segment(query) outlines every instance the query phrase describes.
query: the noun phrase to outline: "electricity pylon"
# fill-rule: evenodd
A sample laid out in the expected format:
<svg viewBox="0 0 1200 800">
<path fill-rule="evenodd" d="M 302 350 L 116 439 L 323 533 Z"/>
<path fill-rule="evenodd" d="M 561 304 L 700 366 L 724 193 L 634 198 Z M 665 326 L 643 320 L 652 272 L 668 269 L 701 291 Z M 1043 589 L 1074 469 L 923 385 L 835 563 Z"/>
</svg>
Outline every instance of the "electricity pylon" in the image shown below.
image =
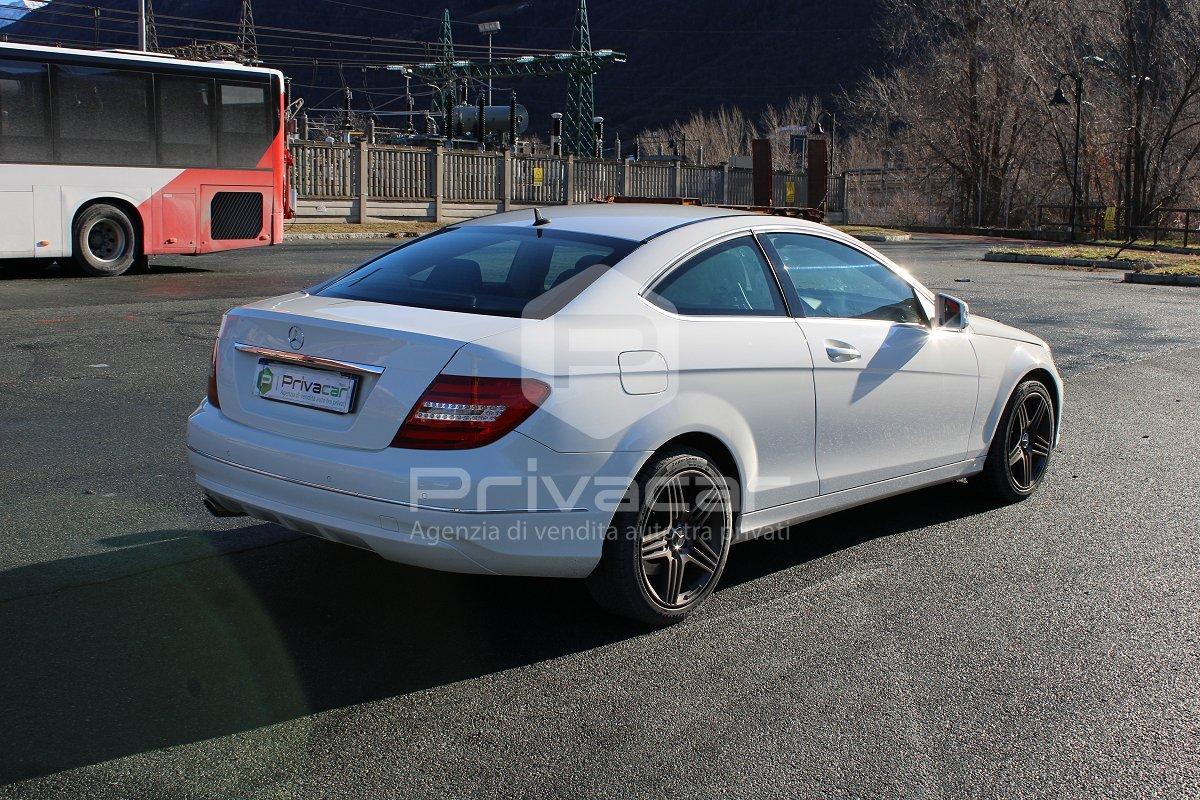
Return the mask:
<svg viewBox="0 0 1200 800">
<path fill-rule="evenodd" d="M 594 114 L 593 75 L 606 65 L 626 62 L 625 54 L 608 49 L 592 50 L 588 26 L 586 4 L 582 0 L 577 13 L 573 51 L 478 60 L 455 58 L 449 11 L 444 11 L 439 37 L 433 48 L 430 61 L 416 64 L 396 64 L 383 67 L 423 81 L 433 88 L 431 115 L 444 118 L 446 108 L 455 105 L 455 90 L 462 81 L 484 82 L 491 78 L 542 77 L 567 74 L 569 82 L 566 117 L 574 124 L 573 135 L 565 132 L 564 139 L 569 143 L 566 151 L 583 155 L 594 152 L 592 121 Z"/>
<path fill-rule="evenodd" d="M 577 66 L 582 67 L 568 72 L 568 89 L 565 114 L 564 141 L 566 152 L 578 155 L 591 155 L 594 151 L 593 119 L 595 115 L 594 84 L 595 70 L 587 67 L 584 57 L 591 55 L 592 51 L 586 0 L 580 0 L 575 18 L 572 39 L 572 51 L 579 57 Z"/>
<path fill-rule="evenodd" d="M 241 9 L 241 16 L 237 41 L 237 46 L 245 63 L 254 64 L 259 62 L 256 39 L 255 26 L 251 0 L 242 0 Z"/>
<path fill-rule="evenodd" d="M 432 114 L 436 117 L 444 114 L 444 109 L 454 105 L 455 78 L 454 71 L 455 57 L 449 10 L 444 9 L 437 44 L 437 63 L 425 65 L 433 68 L 434 75 L 429 75 L 437 82 L 437 88 L 433 95 L 431 103 Z"/>
</svg>

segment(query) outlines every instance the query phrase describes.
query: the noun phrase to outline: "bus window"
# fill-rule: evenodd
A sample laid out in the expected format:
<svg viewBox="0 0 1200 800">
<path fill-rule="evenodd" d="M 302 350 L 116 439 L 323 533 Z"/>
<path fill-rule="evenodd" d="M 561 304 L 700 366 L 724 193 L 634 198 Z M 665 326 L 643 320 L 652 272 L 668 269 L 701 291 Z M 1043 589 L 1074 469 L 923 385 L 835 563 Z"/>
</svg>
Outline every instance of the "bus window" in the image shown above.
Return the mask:
<svg viewBox="0 0 1200 800">
<path fill-rule="evenodd" d="M 48 132 L 46 101 L 48 83 L 46 65 L 37 63 L 3 60 L 0 64 L 0 161 L 47 162 L 53 160 Z"/>
<path fill-rule="evenodd" d="M 155 146 L 150 117 L 150 76 L 146 73 L 77 66 L 55 66 L 53 94 L 57 125 L 59 160 L 66 163 L 130 166 L 155 164 Z"/>
<path fill-rule="evenodd" d="M 220 105 L 219 142 L 221 166 L 227 168 L 251 168 L 256 166 L 266 153 L 274 136 L 271 108 L 268 103 L 269 91 L 267 85 L 246 85 L 221 82 L 220 87 Z"/>
<path fill-rule="evenodd" d="M 156 78 L 158 98 L 159 163 L 166 166 L 208 166 L 216 163 L 216 150 L 212 126 L 213 114 L 213 82 L 207 79 L 178 77 L 161 75 Z"/>
</svg>

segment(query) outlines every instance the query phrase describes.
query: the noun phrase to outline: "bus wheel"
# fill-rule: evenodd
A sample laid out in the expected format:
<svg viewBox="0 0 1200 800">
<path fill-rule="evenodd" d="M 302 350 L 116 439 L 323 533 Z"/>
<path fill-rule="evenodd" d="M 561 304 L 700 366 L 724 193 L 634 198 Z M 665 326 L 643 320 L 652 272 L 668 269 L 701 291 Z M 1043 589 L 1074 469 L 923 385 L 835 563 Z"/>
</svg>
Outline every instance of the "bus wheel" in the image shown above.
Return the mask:
<svg viewBox="0 0 1200 800">
<path fill-rule="evenodd" d="M 126 213 L 119 208 L 106 204 L 96 204 L 85 209 L 76 220 L 73 232 L 73 262 L 85 274 L 99 277 L 116 276 L 126 272 L 140 256 L 136 231 Z"/>
</svg>

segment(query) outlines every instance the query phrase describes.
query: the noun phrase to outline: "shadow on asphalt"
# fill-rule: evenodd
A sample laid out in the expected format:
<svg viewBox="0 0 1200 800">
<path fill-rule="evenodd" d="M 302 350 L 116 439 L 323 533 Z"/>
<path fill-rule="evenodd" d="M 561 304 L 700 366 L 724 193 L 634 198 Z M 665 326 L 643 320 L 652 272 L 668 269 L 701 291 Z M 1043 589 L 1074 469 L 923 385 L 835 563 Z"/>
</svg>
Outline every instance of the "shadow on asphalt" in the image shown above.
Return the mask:
<svg viewBox="0 0 1200 800">
<path fill-rule="evenodd" d="M 651 632 L 597 610 L 580 581 L 469 576 L 437 573 L 385 562 L 372 554 L 304 537 L 240 552 L 149 569 L 112 580 L 33 595 L 0 604 L 4 646 L 0 650 L 0 784 L 124 756 L 244 731 L 325 711 L 410 693 L 573 653 Z M 752 581 L 877 537 L 899 534 L 985 510 L 963 484 L 950 484 L 867 506 L 790 529 L 784 540 L 746 542 L 733 551 L 723 587 Z M 0 588 L 9 581 L 46 585 L 47 576 L 20 573 L 46 571 L 62 576 L 113 573 L 115 559 L 134 570 L 133 552 L 204 534 L 198 530 L 112 536 L 122 550 L 0 572 Z M 242 530 L 262 535 L 270 526 L 254 525 Z"/>
<path fill-rule="evenodd" d="M 6 265 L 0 261 L 0 280 L 72 279 L 82 281 L 95 279 L 82 273 L 68 264 L 53 263 L 42 265 Z M 212 268 L 188 266 L 155 262 L 151 262 L 150 267 L 143 269 L 133 269 L 118 278 L 152 275 L 203 273 L 213 272 Z"/>
</svg>

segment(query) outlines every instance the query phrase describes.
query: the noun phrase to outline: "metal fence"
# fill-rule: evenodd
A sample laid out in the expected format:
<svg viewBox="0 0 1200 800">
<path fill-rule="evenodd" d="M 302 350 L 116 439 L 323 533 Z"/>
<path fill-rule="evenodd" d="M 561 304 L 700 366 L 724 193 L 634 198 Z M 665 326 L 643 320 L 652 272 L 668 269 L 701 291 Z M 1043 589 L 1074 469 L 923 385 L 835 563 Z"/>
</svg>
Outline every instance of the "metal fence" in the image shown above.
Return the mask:
<svg viewBox="0 0 1200 800">
<path fill-rule="evenodd" d="M 1151 213 L 1146 224 L 1133 224 L 1125 207 L 1089 205 L 1079 207 L 1076 212 L 1076 234 L 1078 238 L 1088 240 L 1150 241 L 1154 245 L 1164 244 L 1188 247 L 1200 244 L 1200 208 L 1163 208 Z M 1070 218 L 1070 206 L 1065 204 L 1038 205 L 1037 230 L 1069 231 L 1071 227 Z"/>
<path fill-rule="evenodd" d="M 946 226 L 961 218 L 962 209 L 939 200 L 946 195 L 948 177 L 914 171 L 877 168 L 857 168 L 844 171 L 836 183 L 831 183 L 830 192 L 836 192 L 836 199 L 843 212 L 843 220 L 846 224 L 879 225 Z"/>
<path fill-rule="evenodd" d="M 298 198 L 305 200 L 421 201 L 535 204 L 585 202 L 610 196 L 631 196 L 656 198 L 689 197 L 711 204 L 753 205 L 753 173 L 751 169 L 690 165 L 679 162 L 645 162 L 542 156 L 527 156 L 365 143 L 332 144 L 301 141 L 290 143 L 293 158 L 292 179 Z M 777 206 L 806 206 L 804 174 L 775 172 L 772 183 L 772 203 Z"/>
</svg>

